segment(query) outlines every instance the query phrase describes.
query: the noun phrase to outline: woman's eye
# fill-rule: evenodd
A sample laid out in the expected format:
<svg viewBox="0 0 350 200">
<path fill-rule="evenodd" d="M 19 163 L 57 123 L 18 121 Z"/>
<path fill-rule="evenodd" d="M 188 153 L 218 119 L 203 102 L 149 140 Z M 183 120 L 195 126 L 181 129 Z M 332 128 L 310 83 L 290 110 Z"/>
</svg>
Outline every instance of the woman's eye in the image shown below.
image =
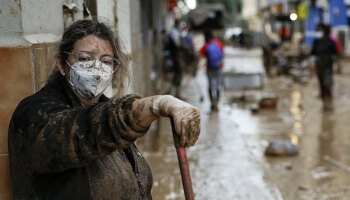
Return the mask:
<svg viewBox="0 0 350 200">
<path fill-rule="evenodd" d="M 112 66 L 114 63 L 113 62 L 113 58 L 103 58 L 99 60 L 104 64 Z"/>
<path fill-rule="evenodd" d="M 90 61 L 91 59 L 91 57 L 85 57 L 81 56 L 83 57 L 78 57 L 78 61 L 83 62 Z"/>
<path fill-rule="evenodd" d="M 93 60 L 92 59 L 92 55 L 91 55 L 87 53 L 81 53 L 77 54 L 77 60 L 81 62 L 85 62 Z"/>
<path fill-rule="evenodd" d="M 101 62 L 104 64 L 109 65 L 113 65 L 113 61 L 107 60 L 102 60 Z"/>
</svg>

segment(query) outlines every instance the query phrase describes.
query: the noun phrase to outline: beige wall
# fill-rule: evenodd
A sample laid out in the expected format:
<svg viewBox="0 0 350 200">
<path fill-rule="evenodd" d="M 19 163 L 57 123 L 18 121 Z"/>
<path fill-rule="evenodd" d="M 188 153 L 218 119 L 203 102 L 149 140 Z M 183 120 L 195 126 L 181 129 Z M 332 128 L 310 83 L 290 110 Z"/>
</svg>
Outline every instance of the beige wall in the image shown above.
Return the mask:
<svg viewBox="0 0 350 200">
<path fill-rule="evenodd" d="M 8 155 L 6 154 L 0 154 L 0 175 L 1 173 L 0 180 L 0 199 L 3 200 L 8 200 L 12 199 L 12 193 L 10 192 L 11 190 L 10 178 L 9 173 L 10 175 L 9 168 Z"/>
<path fill-rule="evenodd" d="M 18 103 L 25 97 L 31 94 L 42 86 L 42 82 L 46 79 L 49 70 L 53 66 L 49 64 L 48 58 L 52 56 L 54 48 L 54 44 L 46 40 L 56 40 L 56 35 L 60 35 L 63 30 L 63 22 L 62 1 L 52 0 L 22 1 L 24 0 L 12 1 L 6 0 L 0 2 L 0 61 L 1 65 L 0 70 L 0 83 L 2 87 L 0 94 L 0 199 L 3 200 L 11 199 L 8 158 L 8 141 L 7 139 L 9 122 L 13 112 Z"/>
<path fill-rule="evenodd" d="M 19 101 L 25 96 L 32 94 L 33 90 L 32 79 L 32 53 L 30 47 L 22 47 L 12 48 L 0 48 L 0 55 L 1 61 L 0 76 L 2 76 L 0 83 L 2 86 L 2 92 L 0 92 L 0 165 L 0 199 L 10 199 L 11 195 L 10 189 L 8 161 L 8 149 L 7 140 L 9 121 L 14 110 Z"/>
<path fill-rule="evenodd" d="M 0 47 L 0 60 L 1 64 L 0 71 L 0 83 L 2 86 L 2 90 L 0 93 L 0 170 L 0 199 L 2 200 L 11 199 L 8 159 L 8 127 L 13 112 L 18 103 L 25 97 L 33 94 L 34 90 L 37 90 L 42 87 L 49 74 L 51 73 L 51 70 L 54 65 L 52 58 L 55 53 L 55 44 L 51 43 L 45 44 L 34 44 L 30 46 L 8 47 Z"/>
</svg>

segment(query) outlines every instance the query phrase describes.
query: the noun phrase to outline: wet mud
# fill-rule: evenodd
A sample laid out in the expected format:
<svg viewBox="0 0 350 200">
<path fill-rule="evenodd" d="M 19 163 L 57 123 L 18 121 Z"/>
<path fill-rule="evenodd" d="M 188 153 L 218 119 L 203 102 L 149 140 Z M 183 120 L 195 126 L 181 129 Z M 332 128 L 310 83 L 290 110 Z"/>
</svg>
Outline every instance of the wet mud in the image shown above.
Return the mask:
<svg viewBox="0 0 350 200">
<path fill-rule="evenodd" d="M 318 84 L 315 76 L 311 76 L 308 83 L 303 85 L 296 83 L 289 77 L 276 77 L 268 79 L 265 91 L 272 92 L 278 96 L 278 102 L 275 109 L 261 109 L 257 112 L 252 112 L 249 105 L 229 102 L 230 92 L 225 91 L 217 112 L 211 112 L 208 96 L 204 96 L 204 101 L 200 102 L 200 93 L 193 80 L 184 80 L 189 82 L 184 89 L 188 101 L 201 109 L 201 134 L 195 146 L 187 149 L 191 176 L 196 199 L 203 200 L 228 200 L 232 199 L 247 200 L 273 200 L 277 199 L 294 200 L 325 199 L 344 200 L 350 196 L 350 139 L 349 135 L 350 129 L 349 123 L 350 109 L 350 70 L 346 71 L 344 66 L 343 74 L 335 74 L 334 99 L 334 112 L 323 112 L 322 103 L 318 96 Z M 168 119 L 162 118 L 159 124 L 161 130 L 157 139 L 158 148 L 152 151 L 144 149 L 144 155 L 151 166 L 154 178 L 153 193 L 153 199 L 176 200 L 184 199 L 180 173 L 177 160 L 175 148 L 172 140 L 170 123 Z M 271 140 L 287 140 L 296 145 L 299 149 L 298 155 L 290 156 L 265 156 L 264 151 Z M 205 72 L 199 71 L 196 79 L 201 85 L 202 91 L 206 91 Z"/>
</svg>

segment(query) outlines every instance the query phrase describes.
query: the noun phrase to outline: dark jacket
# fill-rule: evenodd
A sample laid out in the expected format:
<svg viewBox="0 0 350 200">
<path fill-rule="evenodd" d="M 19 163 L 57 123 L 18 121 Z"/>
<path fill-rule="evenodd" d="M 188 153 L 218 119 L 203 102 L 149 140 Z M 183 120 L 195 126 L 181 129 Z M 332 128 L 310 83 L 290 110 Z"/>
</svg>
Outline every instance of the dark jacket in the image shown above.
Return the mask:
<svg viewBox="0 0 350 200">
<path fill-rule="evenodd" d="M 335 43 L 331 38 L 327 37 L 322 37 L 324 38 L 316 39 L 315 38 L 313 45 L 312 44 L 311 55 L 312 55 L 316 56 L 317 60 L 320 64 L 325 64 L 324 62 L 330 66 L 328 67 L 331 67 L 333 59 L 334 56 L 337 55 L 337 51 L 336 48 Z"/>
<path fill-rule="evenodd" d="M 39 200 L 43 199 L 52 200 L 71 200 L 130 200 L 151 199 L 152 175 L 149 167 L 145 160 L 134 144 L 135 140 L 145 134 L 148 128 L 138 126 L 133 121 L 131 113 L 132 102 L 138 97 L 131 94 L 118 99 L 109 99 L 104 96 L 101 97 L 98 104 L 91 106 L 82 106 L 63 77 L 59 79 L 50 83 L 33 95 L 26 98 L 20 102 L 12 117 L 9 128 L 9 145 L 10 167 L 15 200 Z"/>
<path fill-rule="evenodd" d="M 313 44 L 311 52 L 312 55 L 316 56 L 316 68 L 317 74 L 321 87 L 324 87 L 331 88 L 333 84 L 333 64 L 334 58 L 337 54 L 335 43 L 330 37 L 324 37 L 320 39 L 316 39 Z"/>
</svg>

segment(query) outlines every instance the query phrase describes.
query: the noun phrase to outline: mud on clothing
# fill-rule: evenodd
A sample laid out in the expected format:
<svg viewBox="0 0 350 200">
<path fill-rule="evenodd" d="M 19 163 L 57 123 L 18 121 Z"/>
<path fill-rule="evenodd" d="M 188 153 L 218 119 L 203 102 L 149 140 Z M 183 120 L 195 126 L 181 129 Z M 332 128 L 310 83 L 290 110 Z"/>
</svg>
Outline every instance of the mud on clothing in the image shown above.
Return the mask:
<svg viewBox="0 0 350 200">
<path fill-rule="evenodd" d="M 15 200 L 63 200 L 67 199 L 82 200 L 130 200 L 151 199 L 152 176 L 149 166 L 134 144 L 135 140 L 145 134 L 148 128 L 139 126 L 133 122 L 131 110 L 133 101 L 139 97 L 132 95 L 128 95 L 118 99 L 109 99 L 102 95 L 98 104 L 91 106 L 82 106 L 63 77 L 50 83 L 33 95 L 22 100 L 16 109 L 11 120 L 9 130 L 9 150 L 11 175 Z"/>
</svg>

